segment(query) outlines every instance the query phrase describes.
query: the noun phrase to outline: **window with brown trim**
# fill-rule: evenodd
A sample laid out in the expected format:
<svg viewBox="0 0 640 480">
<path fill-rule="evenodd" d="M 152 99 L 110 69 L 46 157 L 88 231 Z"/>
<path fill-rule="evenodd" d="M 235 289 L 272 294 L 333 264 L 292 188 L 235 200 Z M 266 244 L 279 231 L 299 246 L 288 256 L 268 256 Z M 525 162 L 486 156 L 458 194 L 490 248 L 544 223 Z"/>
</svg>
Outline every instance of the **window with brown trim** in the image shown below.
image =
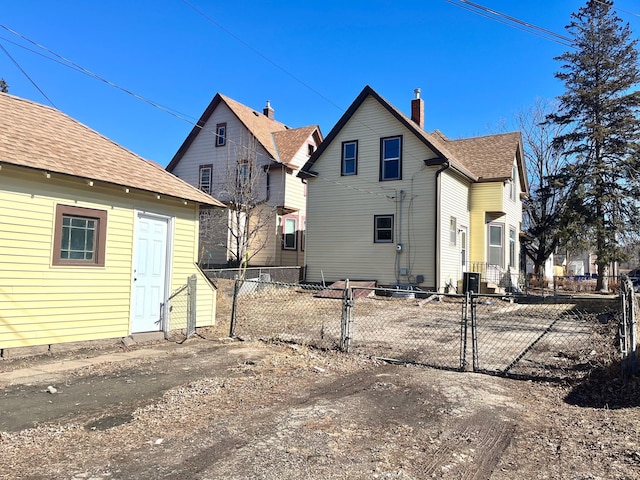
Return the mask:
<svg viewBox="0 0 640 480">
<path fill-rule="evenodd" d="M 204 165 L 199 165 L 199 183 L 198 185 L 199 189 L 206 193 L 211 194 L 212 176 L 212 164 L 208 164 Z"/>
<path fill-rule="evenodd" d="M 216 125 L 216 135 L 215 146 L 217 147 L 224 146 L 226 143 L 226 132 L 227 124 L 225 123 L 221 123 Z"/>
<path fill-rule="evenodd" d="M 64 205 L 56 205 L 54 240 L 52 265 L 57 266 L 105 266 L 105 261 L 107 217 L 107 211 Z"/>
</svg>

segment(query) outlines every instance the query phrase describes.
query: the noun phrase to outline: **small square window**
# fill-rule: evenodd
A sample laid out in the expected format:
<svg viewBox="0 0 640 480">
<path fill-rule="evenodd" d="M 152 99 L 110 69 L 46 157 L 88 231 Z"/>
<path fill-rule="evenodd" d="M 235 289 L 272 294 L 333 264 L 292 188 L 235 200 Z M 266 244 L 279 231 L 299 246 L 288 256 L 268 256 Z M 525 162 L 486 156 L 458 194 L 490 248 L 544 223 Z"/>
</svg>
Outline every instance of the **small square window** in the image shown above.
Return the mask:
<svg viewBox="0 0 640 480">
<path fill-rule="evenodd" d="M 394 215 L 375 215 L 374 218 L 374 243 L 393 243 Z"/>
<path fill-rule="evenodd" d="M 353 175 L 357 175 L 357 165 L 358 145 L 358 141 L 348 141 L 342 143 L 342 150 L 341 173 L 342 176 Z"/>
<path fill-rule="evenodd" d="M 206 193 L 211 194 L 212 178 L 212 165 L 211 164 L 207 165 L 200 165 L 199 170 L 199 189 Z"/>
<path fill-rule="evenodd" d="M 402 177 L 402 136 L 396 136 L 394 137 L 382 138 L 381 140 L 380 181 L 395 180 L 400 180 Z"/>
<path fill-rule="evenodd" d="M 62 205 L 56 205 L 56 211 L 52 265 L 57 266 L 67 265 L 74 266 L 105 266 L 106 233 L 107 211 Z"/>
<path fill-rule="evenodd" d="M 221 123 L 216 125 L 216 133 L 215 146 L 217 147 L 224 146 L 226 143 L 226 123 Z"/>
</svg>

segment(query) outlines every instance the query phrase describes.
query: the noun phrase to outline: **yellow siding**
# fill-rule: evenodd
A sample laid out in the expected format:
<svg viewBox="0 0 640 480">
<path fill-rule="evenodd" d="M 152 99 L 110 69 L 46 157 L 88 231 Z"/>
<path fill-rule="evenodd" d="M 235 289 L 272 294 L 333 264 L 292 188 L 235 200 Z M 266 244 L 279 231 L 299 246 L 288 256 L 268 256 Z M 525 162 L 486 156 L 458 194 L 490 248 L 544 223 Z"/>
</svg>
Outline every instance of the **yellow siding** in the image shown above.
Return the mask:
<svg viewBox="0 0 640 480">
<path fill-rule="evenodd" d="M 173 250 L 171 288 L 184 284 L 188 276 L 196 272 L 197 238 L 197 205 L 185 206 L 175 199 L 157 200 L 150 194 L 125 193 L 120 189 L 99 186 L 89 187 L 82 182 L 68 177 L 45 179 L 41 173 L 3 166 L 0 176 L 0 348 L 122 337 L 130 334 L 130 320 L 135 208 L 174 218 L 173 238 L 168 242 Z M 63 267 L 51 265 L 55 208 L 58 203 L 107 210 L 106 262 L 104 267 Z M 206 319 L 212 318 L 203 302 Z"/>
<path fill-rule="evenodd" d="M 522 219 L 522 203 L 520 199 L 520 182 L 516 177 L 515 182 L 517 189 L 514 201 L 510 197 L 510 187 L 509 182 L 499 182 L 479 183 L 471 185 L 471 203 L 472 207 L 471 218 L 471 262 L 488 263 L 488 233 L 487 225 L 492 222 L 504 224 L 504 236 L 503 240 L 504 250 L 504 266 L 508 266 L 509 254 L 509 228 L 516 228 L 516 264 L 513 271 L 518 272 L 520 251 L 519 238 Z"/>
<path fill-rule="evenodd" d="M 417 275 L 424 275 L 426 281 L 421 285 L 434 287 L 435 279 L 433 265 L 434 259 L 435 167 L 424 167 L 423 159 L 434 156 L 418 139 L 375 100 L 367 98 L 312 168 L 320 175 L 309 180 L 307 203 L 307 246 L 306 250 L 307 280 L 312 281 L 333 281 L 346 278 L 362 280 L 376 280 L 382 284 L 406 283 L 415 281 Z M 380 137 L 403 135 L 403 180 L 379 182 Z M 345 177 L 340 176 L 341 142 L 358 139 L 358 175 Z M 395 233 L 393 243 L 374 243 L 374 215 L 395 215 Z M 397 266 L 407 269 L 408 275 L 399 275 Z M 396 253 L 396 242 L 404 245 L 402 253 Z M 349 214 L 343 214 L 346 207 Z"/>
</svg>

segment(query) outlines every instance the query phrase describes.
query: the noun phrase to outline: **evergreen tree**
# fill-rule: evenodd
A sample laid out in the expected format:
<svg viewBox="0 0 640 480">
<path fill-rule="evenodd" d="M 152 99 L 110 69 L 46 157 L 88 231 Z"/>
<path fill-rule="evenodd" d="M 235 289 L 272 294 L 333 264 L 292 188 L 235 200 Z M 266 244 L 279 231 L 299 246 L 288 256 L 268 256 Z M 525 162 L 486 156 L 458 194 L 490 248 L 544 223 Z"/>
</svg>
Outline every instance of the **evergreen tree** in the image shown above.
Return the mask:
<svg viewBox="0 0 640 480">
<path fill-rule="evenodd" d="M 559 97 L 560 107 L 558 113 L 549 116 L 548 120 L 558 125 L 566 126 L 566 132 L 555 138 L 554 145 L 568 159 L 563 178 L 569 193 L 564 224 L 566 233 L 590 239 L 597 258 L 598 275 L 597 290 L 608 291 L 609 264 L 624 259 L 623 239 L 626 234 L 638 229 L 639 212 L 636 200 L 640 185 L 637 175 L 639 168 L 638 142 L 640 138 L 640 122 L 638 118 L 640 95 L 634 88 L 640 81 L 638 63 L 637 40 L 632 40 L 629 26 L 623 24 L 612 9 L 613 2 L 606 0 L 589 0 L 578 12 L 572 14 L 572 21 L 566 28 L 573 38 L 575 49 L 557 57 L 563 64 L 556 77 L 565 83 L 565 93 Z"/>
</svg>

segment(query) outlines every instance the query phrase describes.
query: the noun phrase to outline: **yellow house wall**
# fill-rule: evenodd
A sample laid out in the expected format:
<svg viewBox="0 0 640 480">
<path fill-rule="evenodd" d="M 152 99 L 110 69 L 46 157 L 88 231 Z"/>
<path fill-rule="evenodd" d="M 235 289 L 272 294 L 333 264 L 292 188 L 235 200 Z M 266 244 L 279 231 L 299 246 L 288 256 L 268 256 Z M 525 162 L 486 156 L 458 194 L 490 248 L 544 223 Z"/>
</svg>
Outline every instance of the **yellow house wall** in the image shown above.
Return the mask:
<svg viewBox="0 0 640 480">
<path fill-rule="evenodd" d="M 516 263 L 511 270 L 516 273 L 519 269 L 519 256 L 520 252 L 519 237 L 522 219 L 522 203 L 520 199 L 520 182 L 515 178 L 516 191 L 515 200 L 510 199 L 510 182 L 498 182 L 476 183 L 471 185 L 471 229 L 470 262 L 488 263 L 488 223 L 500 223 L 504 225 L 503 249 L 504 253 L 504 267 L 508 267 L 509 259 L 509 228 L 516 228 Z"/>
<path fill-rule="evenodd" d="M 155 199 L 151 193 L 126 193 L 121 189 L 98 185 L 90 187 L 78 179 L 53 176 L 47 180 L 42 173 L 3 165 L 0 175 L 0 349 L 15 347 L 100 339 L 127 336 L 130 332 L 133 250 L 133 237 L 136 209 L 173 217 L 173 239 L 168 240 L 172 253 L 170 278 L 172 290 L 185 283 L 187 277 L 197 271 L 195 263 L 197 256 L 198 208 L 193 204 L 185 206 L 176 199 Z M 106 262 L 104 267 L 51 266 L 55 208 L 57 203 L 107 210 Z M 202 287 L 202 317 L 197 319 L 202 326 L 213 323 L 216 294 Z"/>
<path fill-rule="evenodd" d="M 308 179 L 307 202 L 306 279 L 317 283 L 324 278 L 326 282 L 349 278 L 355 280 L 376 280 L 381 284 L 407 283 L 415 282 L 417 275 L 424 275 L 425 281 L 420 285 L 433 287 L 435 283 L 434 260 L 435 167 L 425 167 L 423 160 L 435 155 L 372 97 L 366 99 L 312 167 L 319 177 Z M 380 138 L 403 134 L 402 180 L 379 182 Z M 341 177 L 341 155 L 342 141 L 358 140 L 358 158 L 357 175 Z M 374 243 L 374 215 L 385 215 L 394 214 L 394 238 L 392 243 Z M 404 248 L 401 254 L 396 253 L 396 243 L 402 243 Z M 398 275 L 399 268 L 407 268 L 407 275 Z"/>
</svg>

